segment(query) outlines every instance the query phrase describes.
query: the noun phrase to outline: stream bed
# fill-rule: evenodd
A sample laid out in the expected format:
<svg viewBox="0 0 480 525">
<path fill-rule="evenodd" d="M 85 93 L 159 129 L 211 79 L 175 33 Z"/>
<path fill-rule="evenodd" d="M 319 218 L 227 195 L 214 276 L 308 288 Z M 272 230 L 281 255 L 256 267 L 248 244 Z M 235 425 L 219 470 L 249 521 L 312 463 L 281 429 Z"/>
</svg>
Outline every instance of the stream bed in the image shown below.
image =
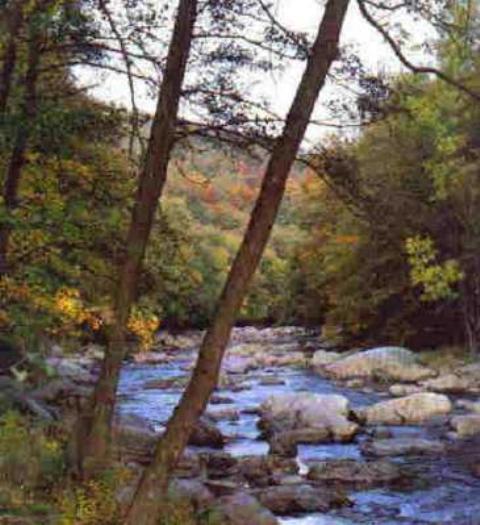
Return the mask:
<svg viewBox="0 0 480 525">
<path fill-rule="evenodd" d="M 405 464 L 414 474 L 414 486 L 402 489 L 385 488 L 348 492 L 354 506 L 336 509 L 324 514 L 309 514 L 279 518 L 283 525 L 424 524 L 480 525 L 480 480 L 472 475 L 470 468 L 472 460 L 480 460 L 480 441 L 466 441 L 448 448 L 449 452 L 443 455 L 391 457 L 393 461 Z M 268 443 L 259 439 L 258 418 L 251 409 L 257 407 L 269 396 L 293 392 L 306 392 L 328 394 L 340 394 L 348 398 L 352 407 L 366 406 L 387 398 L 387 393 L 380 391 L 365 391 L 340 386 L 306 368 L 290 366 L 266 366 L 237 374 L 237 383 L 241 381 L 242 389 L 227 384 L 224 388 L 219 388 L 217 394 L 228 399 L 228 404 L 217 403 L 208 407 L 211 412 L 227 408 L 238 410 L 239 420 L 221 420 L 216 424 L 229 439 L 223 451 L 235 456 L 268 454 Z M 168 362 L 153 364 L 129 363 L 124 369 L 120 385 L 120 411 L 141 416 L 147 419 L 160 431 L 177 403 L 182 391 L 181 387 L 152 388 L 153 381 L 185 378 L 194 360 L 195 350 L 171 353 Z M 298 459 L 301 466 L 313 460 L 348 458 L 362 460 L 361 444 L 368 436 L 361 432 L 353 443 L 341 444 L 299 445 Z M 394 436 L 410 436 L 447 440 L 444 421 L 426 425 L 390 427 Z M 273 351 L 275 344 L 285 345 L 285 337 L 275 341 L 270 340 L 264 351 Z M 226 367 L 235 363 L 234 348 L 227 358 Z M 289 343 L 296 342 L 290 338 Z"/>
</svg>

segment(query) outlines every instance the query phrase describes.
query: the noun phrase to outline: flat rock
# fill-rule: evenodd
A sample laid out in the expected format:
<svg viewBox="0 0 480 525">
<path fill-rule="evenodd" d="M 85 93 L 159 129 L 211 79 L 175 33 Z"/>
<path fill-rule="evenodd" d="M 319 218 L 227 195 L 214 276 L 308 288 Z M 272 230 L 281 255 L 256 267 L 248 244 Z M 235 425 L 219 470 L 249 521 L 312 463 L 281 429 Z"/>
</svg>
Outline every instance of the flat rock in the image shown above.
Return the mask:
<svg viewBox="0 0 480 525">
<path fill-rule="evenodd" d="M 257 492 L 256 495 L 261 503 L 275 514 L 284 515 L 290 515 L 300 513 L 321 512 L 325 512 L 334 506 L 338 506 L 342 503 L 347 503 L 348 501 L 345 497 L 341 498 L 337 494 L 322 487 L 316 487 L 306 484 L 300 484 L 298 485 L 281 485 L 267 488 Z"/>
<path fill-rule="evenodd" d="M 345 379 L 355 377 L 367 377 L 373 379 L 414 382 L 434 376 L 435 372 L 419 363 L 417 355 L 407 349 L 399 347 L 379 347 L 353 354 L 338 360 L 331 364 L 325 366 L 325 371 L 331 376 L 336 379 Z"/>
<path fill-rule="evenodd" d="M 232 407 L 228 407 L 222 408 L 211 409 L 207 411 L 206 416 L 214 421 L 228 420 L 229 421 L 235 421 L 239 420 L 239 411 Z"/>
<path fill-rule="evenodd" d="M 286 382 L 284 379 L 274 376 L 261 376 L 259 380 L 259 385 L 266 386 L 286 385 Z"/>
<path fill-rule="evenodd" d="M 425 389 L 418 385 L 410 384 L 395 384 L 389 387 L 389 392 L 391 396 L 398 397 L 403 397 L 414 394 L 423 392 Z"/>
<path fill-rule="evenodd" d="M 402 476 L 402 471 L 398 465 L 389 461 L 381 460 L 366 462 L 362 462 L 350 459 L 340 459 L 336 460 L 327 460 L 320 462 L 313 463 L 310 467 L 308 475 L 308 479 L 315 481 L 319 481 L 333 483 L 353 484 L 357 487 L 371 487 L 393 482 Z"/>
<path fill-rule="evenodd" d="M 382 439 L 378 439 L 364 443 L 361 448 L 363 453 L 367 455 L 378 456 L 394 456 L 409 455 L 440 454 L 445 452 L 445 445 L 441 441 L 416 438 L 400 437 L 402 438 Z"/>
<path fill-rule="evenodd" d="M 249 486 L 258 487 L 265 487 L 278 484 L 280 480 L 287 476 L 298 474 L 298 466 L 296 461 L 292 459 L 287 459 L 276 456 L 268 456 L 257 456 L 245 457 L 239 460 L 238 467 L 239 474 Z"/>
<path fill-rule="evenodd" d="M 435 416 L 448 414 L 452 409 L 452 404 L 449 399 L 445 395 L 433 393 L 419 393 L 404 397 L 380 402 L 360 410 L 358 412 L 360 419 L 364 419 L 367 424 L 387 424 L 394 425 L 416 423 L 420 423 L 429 419 Z"/>
<path fill-rule="evenodd" d="M 286 457 L 295 457 L 298 452 L 298 444 L 313 444 L 328 443 L 332 441 L 332 435 L 330 431 L 327 427 L 321 427 L 317 428 L 309 427 L 311 428 L 295 429 L 275 434 L 270 440 L 270 445 L 269 454 L 278 455 Z"/>
<path fill-rule="evenodd" d="M 445 374 L 422 382 L 421 385 L 424 389 L 436 392 L 453 393 L 459 393 L 467 391 L 475 386 L 469 378 L 460 376 L 453 373 Z"/>
</svg>

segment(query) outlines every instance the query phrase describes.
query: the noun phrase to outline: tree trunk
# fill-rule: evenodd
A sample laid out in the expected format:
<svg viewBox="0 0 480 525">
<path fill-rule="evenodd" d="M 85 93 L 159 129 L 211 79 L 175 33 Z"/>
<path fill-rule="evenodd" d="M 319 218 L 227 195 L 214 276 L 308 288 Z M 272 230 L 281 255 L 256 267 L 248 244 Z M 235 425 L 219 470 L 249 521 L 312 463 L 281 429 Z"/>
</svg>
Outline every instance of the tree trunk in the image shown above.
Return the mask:
<svg viewBox="0 0 480 525">
<path fill-rule="evenodd" d="M 204 338 L 192 377 L 184 394 L 169 422 L 165 433 L 158 443 L 152 463 L 144 472 L 125 521 L 125 525 L 155 525 L 171 474 L 185 448 L 194 425 L 206 407 L 209 398 L 217 383 L 221 363 L 237 314 L 246 294 L 248 286 L 259 263 L 269 237 L 283 196 L 288 175 L 297 155 L 317 99 L 331 64 L 338 54 L 338 40 L 349 0 L 328 0 L 323 18 L 302 79 L 287 118 L 283 133 L 276 143 L 265 173 L 261 189 L 242 243 L 236 256 L 217 306 L 215 317 Z"/>
<path fill-rule="evenodd" d="M 167 177 L 167 169 L 173 144 L 182 85 L 190 50 L 197 9 L 197 0 L 180 0 L 176 20 L 168 53 L 166 66 L 143 168 L 139 180 L 139 185 L 126 244 L 126 256 L 120 271 L 119 280 L 114 305 L 114 319 L 109 338 L 109 342 L 101 369 L 100 376 L 86 412 L 79 421 L 73 451 L 77 469 L 85 476 L 94 475 L 109 459 L 112 420 L 121 365 L 126 353 L 125 342 L 125 328 L 137 290 L 139 274 L 161 194 Z"/>
<path fill-rule="evenodd" d="M 20 122 L 12 152 L 6 171 L 2 193 L 4 206 L 8 215 L 18 206 L 18 192 L 22 170 L 26 161 L 26 152 L 32 126 L 36 117 L 37 109 L 37 82 L 41 51 L 40 52 L 41 37 L 36 31 L 32 31 L 29 38 L 28 46 L 27 69 L 24 82 L 25 90 L 23 109 L 23 122 Z M 8 259 L 9 243 L 12 230 L 11 222 L 7 220 L 0 224 L 0 277 L 8 271 Z"/>
<path fill-rule="evenodd" d="M 10 92 L 17 54 L 17 41 L 23 22 L 23 14 L 24 0 L 15 0 L 5 14 L 5 22 L 7 34 L 5 45 L 5 50 L 2 57 L 2 67 L 0 73 L 0 116 L 4 115 L 6 111 L 8 99 Z"/>
</svg>

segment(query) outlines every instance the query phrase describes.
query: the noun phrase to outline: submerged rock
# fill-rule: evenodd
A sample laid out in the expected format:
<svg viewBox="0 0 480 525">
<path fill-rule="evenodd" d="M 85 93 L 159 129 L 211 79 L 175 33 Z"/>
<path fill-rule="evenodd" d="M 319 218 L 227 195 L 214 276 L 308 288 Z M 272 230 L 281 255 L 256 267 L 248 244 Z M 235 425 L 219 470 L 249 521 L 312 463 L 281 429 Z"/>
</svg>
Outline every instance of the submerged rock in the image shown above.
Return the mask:
<svg viewBox="0 0 480 525">
<path fill-rule="evenodd" d="M 407 349 L 399 347 L 381 347 L 359 352 L 338 360 L 331 364 L 325 366 L 325 370 L 328 374 L 336 379 L 344 379 L 356 377 L 366 377 L 374 379 L 413 382 L 428 378 L 435 375 L 434 371 L 420 364 L 417 357 L 414 353 Z"/>
<path fill-rule="evenodd" d="M 404 397 L 380 402 L 373 405 L 357 411 L 359 418 L 365 420 L 367 424 L 389 424 L 393 425 L 402 424 L 419 423 L 427 420 L 435 416 L 448 414 L 452 409 L 452 404 L 449 399 L 445 395 L 433 393 L 418 393 Z"/>
<path fill-rule="evenodd" d="M 316 463 L 311 466 L 308 475 L 308 479 L 316 481 L 350 484 L 364 488 L 393 482 L 399 479 L 402 475 L 402 471 L 398 465 L 389 461 L 382 460 L 366 462 L 362 462 L 350 459 L 339 459 L 337 460 L 328 460 Z"/>
<path fill-rule="evenodd" d="M 445 452 L 446 449 L 445 444 L 437 440 L 429 440 L 421 438 L 417 438 L 401 437 L 402 438 L 383 439 L 379 439 L 367 442 L 362 445 L 362 452 L 367 455 L 380 456 L 417 455 L 428 454 L 437 454 Z"/>
</svg>

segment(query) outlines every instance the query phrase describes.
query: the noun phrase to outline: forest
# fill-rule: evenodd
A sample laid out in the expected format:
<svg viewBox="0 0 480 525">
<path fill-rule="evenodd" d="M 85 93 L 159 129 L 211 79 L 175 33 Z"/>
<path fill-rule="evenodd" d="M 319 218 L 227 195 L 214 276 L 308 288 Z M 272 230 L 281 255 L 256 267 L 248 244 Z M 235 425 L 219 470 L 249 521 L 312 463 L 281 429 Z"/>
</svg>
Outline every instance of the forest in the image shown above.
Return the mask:
<svg viewBox="0 0 480 525">
<path fill-rule="evenodd" d="M 187 0 L 144 2 L 133 0 L 0 0 L 0 523 L 79 525 L 347 525 L 357 523 L 476 524 L 480 489 L 480 5 L 474 0 L 327 0 L 304 4 L 314 30 L 298 30 L 287 0 Z M 396 67 L 372 68 L 347 37 L 368 26 Z M 298 66 L 302 72 L 288 106 L 280 115 L 272 94 L 258 88 Z M 451 514 L 425 510 L 427 491 L 441 481 Z M 463 486 L 451 470 L 411 469 L 417 457 L 429 456 L 465 471 Z M 395 433 L 402 424 L 416 429 L 414 434 Z M 390 501 L 374 500 L 377 486 Z M 254 452 L 259 441 L 266 444 L 263 453 Z M 470 504 L 461 505 L 463 490 Z"/>
</svg>

